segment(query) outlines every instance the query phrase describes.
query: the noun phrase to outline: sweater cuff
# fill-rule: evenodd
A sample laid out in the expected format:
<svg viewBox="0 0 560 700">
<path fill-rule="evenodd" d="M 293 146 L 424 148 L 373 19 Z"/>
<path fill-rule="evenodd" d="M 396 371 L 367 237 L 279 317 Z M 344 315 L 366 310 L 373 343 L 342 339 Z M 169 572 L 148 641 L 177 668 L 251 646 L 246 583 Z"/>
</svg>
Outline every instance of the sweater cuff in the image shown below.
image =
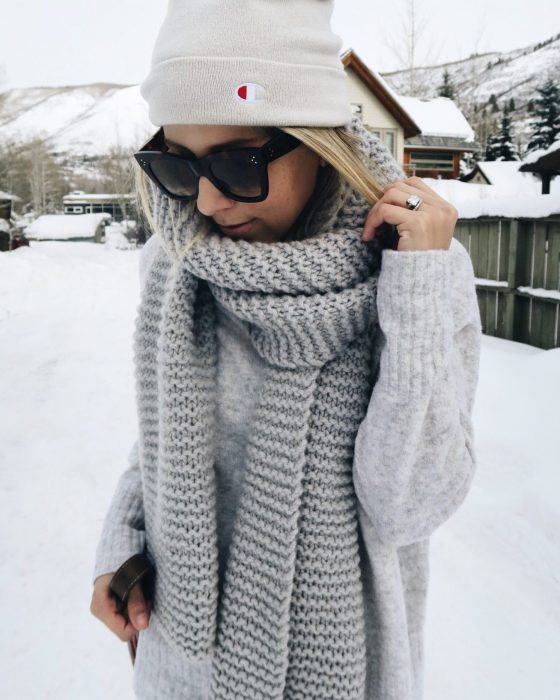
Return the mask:
<svg viewBox="0 0 560 700">
<path fill-rule="evenodd" d="M 392 394 L 407 401 L 411 393 L 423 392 L 432 382 L 434 373 L 443 361 L 453 335 L 453 320 L 451 304 L 451 276 L 452 254 L 449 250 L 437 249 L 418 251 L 399 251 L 384 249 L 382 255 L 382 264 L 378 282 L 377 301 L 380 327 L 386 338 L 387 346 L 381 360 L 386 385 Z"/>
<path fill-rule="evenodd" d="M 124 528 L 123 536 L 119 538 L 118 543 L 113 542 L 110 548 L 107 542 L 101 541 L 97 551 L 92 576 L 92 583 L 95 584 L 95 579 L 101 575 L 108 573 L 113 573 L 129 558 L 144 551 L 145 539 L 145 535 L 144 531 L 136 530 L 129 528 Z"/>
</svg>

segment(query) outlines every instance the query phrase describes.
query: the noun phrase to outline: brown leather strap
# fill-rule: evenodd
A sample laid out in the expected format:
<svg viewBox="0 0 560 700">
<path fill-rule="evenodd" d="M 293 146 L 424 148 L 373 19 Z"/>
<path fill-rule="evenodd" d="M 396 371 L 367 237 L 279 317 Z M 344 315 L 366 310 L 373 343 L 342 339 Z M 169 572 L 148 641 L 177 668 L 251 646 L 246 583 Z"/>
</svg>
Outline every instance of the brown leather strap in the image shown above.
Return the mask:
<svg viewBox="0 0 560 700">
<path fill-rule="evenodd" d="M 153 565 L 150 560 L 143 552 L 132 556 L 124 562 L 114 574 L 109 584 L 110 589 L 120 601 L 121 605 L 118 607 L 124 607 L 131 589 L 137 583 L 143 578 L 154 574 L 155 570 Z M 148 585 L 144 591 L 149 591 Z"/>
</svg>

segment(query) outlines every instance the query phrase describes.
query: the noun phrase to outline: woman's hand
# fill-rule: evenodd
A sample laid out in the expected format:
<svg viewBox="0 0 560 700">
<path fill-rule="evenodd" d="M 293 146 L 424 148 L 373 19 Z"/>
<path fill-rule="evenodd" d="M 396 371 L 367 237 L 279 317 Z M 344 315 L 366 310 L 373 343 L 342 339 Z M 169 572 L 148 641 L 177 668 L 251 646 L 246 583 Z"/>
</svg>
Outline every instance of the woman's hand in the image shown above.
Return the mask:
<svg viewBox="0 0 560 700">
<path fill-rule="evenodd" d="M 375 236 L 375 229 L 385 222 L 395 225 L 400 236 L 397 251 L 406 251 L 440 249 L 449 250 L 458 214 L 457 209 L 416 176 L 410 178 L 392 183 L 383 189 L 384 194 L 372 208 L 367 216 L 362 237 L 363 240 L 372 240 Z M 420 207 L 414 211 L 407 208 L 406 201 L 412 195 L 416 195 L 422 199 Z"/>
<path fill-rule="evenodd" d="M 108 573 L 95 578 L 94 587 L 90 608 L 90 612 L 104 623 L 121 641 L 128 641 L 138 630 L 145 629 L 148 625 L 151 607 L 150 603 L 145 601 L 139 581 L 131 590 L 127 602 L 128 623 L 123 614 L 118 613 L 116 600 L 109 593 L 109 585 L 114 573 Z M 144 613 L 146 620 L 142 622 L 141 617 Z"/>
</svg>

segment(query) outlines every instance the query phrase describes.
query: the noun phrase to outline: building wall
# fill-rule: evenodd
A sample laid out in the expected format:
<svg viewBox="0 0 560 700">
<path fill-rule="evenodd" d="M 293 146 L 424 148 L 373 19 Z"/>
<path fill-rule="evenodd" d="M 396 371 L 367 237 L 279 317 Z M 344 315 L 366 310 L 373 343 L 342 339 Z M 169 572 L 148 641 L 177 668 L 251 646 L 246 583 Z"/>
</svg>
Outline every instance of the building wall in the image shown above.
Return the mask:
<svg viewBox="0 0 560 700">
<path fill-rule="evenodd" d="M 482 176 L 480 172 L 477 172 L 469 182 L 475 184 L 482 184 L 487 185 L 488 183 L 486 179 Z"/>
<path fill-rule="evenodd" d="M 123 220 L 123 214 L 121 206 L 115 202 L 97 202 L 93 203 L 86 200 L 64 201 L 64 213 L 68 215 L 77 215 L 87 213 L 108 213 L 112 215 L 114 220 L 118 222 Z M 135 214 L 133 203 L 125 202 L 126 218 L 133 218 Z"/>
<path fill-rule="evenodd" d="M 412 176 L 448 179 L 455 179 L 459 177 L 460 173 L 460 153 L 431 149 L 415 149 L 414 146 L 408 146 L 404 153 L 404 170 L 407 176 Z M 418 163 L 414 164 L 411 161 L 411 152 L 421 152 L 424 157 L 428 159 L 426 167 L 422 168 Z M 435 164 L 440 156 L 447 160 L 451 155 L 451 160 L 452 164 L 451 169 L 445 168 L 438 168 Z M 433 167 L 430 167 L 430 159 L 435 162 Z"/>
<path fill-rule="evenodd" d="M 347 90 L 350 101 L 353 105 L 360 105 L 362 121 L 366 127 L 373 131 L 379 130 L 382 138 L 386 137 L 387 132 L 391 132 L 395 134 L 395 147 L 394 156 L 399 164 L 403 164 L 404 148 L 404 131 L 397 121 L 375 96 L 371 93 L 357 76 L 351 68 L 346 68 L 347 84 Z"/>
</svg>

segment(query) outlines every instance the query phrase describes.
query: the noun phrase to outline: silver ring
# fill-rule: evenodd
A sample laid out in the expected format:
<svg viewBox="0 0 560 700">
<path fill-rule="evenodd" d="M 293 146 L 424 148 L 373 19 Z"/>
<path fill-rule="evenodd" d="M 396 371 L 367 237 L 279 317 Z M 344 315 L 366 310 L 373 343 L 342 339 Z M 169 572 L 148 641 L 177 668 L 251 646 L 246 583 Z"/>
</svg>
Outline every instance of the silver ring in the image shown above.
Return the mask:
<svg viewBox="0 0 560 700">
<path fill-rule="evenodd" d="M 406 201 L 406 205 L 409 210 L 413 210 L 414 211 L 418 210 L 421 205 L 423 200 L 419 197 L 418 196 L 413 194 L 413 195 L 409 196 L 407 200 Z"/>
</svg>

